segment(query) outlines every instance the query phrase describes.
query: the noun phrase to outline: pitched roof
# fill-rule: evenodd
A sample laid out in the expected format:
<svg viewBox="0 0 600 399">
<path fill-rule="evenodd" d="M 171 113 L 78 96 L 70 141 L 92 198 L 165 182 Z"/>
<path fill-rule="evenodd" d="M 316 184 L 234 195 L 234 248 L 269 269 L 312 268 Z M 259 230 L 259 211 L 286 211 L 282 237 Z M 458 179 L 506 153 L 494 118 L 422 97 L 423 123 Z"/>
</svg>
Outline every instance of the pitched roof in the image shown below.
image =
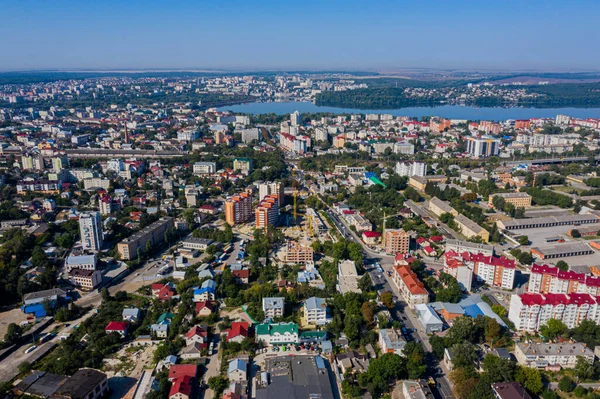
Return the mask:
<svg viewBox="0 0 600 399">
<path fill-rule="evenodd" d="M 170 366 L 168 378 L 172 380 L 186 376 L 190 377 L 195 378 L 197 374 L 197 365 L 193 364 L 175 364 Z"/>
<path fill-rule="evenodd" d="M 126 322 L 112 321 L 106 326 L 105 331 L 125 331 L 128 327 L 128 323 Z"/>
<path fill-rule="evenodd" d="M 189 397 L 192 391 L 192 377 L 188 376 L 189 375 L 185 375 L 174 380 L 169 393 L 169 397 L 179 393 Z"/>
<path fill-rule="evenodd" d="M 190 338 L 194 336 L 208 337 L 208 332 L 204 329 L 198 326 L 195 326 L 191 328 L 185 336 L 187 337 L 185 338 Z"/>
<path fill-rule="evenodd" d="M 227 335 L 227 340 L 229 340 L 236 337 L 242 335 L 240 336 L 248 337 L 249 335 L 248 328 L 249 330 L 249 323 L 247 322 L 232 322 L 232 325 Z"/>
</svg>

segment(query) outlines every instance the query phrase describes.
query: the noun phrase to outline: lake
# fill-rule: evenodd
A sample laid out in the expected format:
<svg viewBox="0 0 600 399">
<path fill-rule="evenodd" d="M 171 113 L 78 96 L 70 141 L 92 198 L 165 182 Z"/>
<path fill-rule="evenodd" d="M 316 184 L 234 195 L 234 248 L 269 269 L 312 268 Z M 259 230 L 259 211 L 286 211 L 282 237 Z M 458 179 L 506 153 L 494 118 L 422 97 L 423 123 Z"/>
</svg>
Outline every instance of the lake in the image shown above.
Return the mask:
<svg viewBox="0 0 600 399">
<path fill-rule="evenodd" d="M 578 118 L 600 118 L 600 108 L 550 108 L 494 107 L 480 107 L 453 105 L 443 105 L 431 107 L 411 107 L 387 110 L 355 109 L 324 106 L 318 106 L 310 102 L 255 102 L 242 104 L 226 106 L 219 108 L 220 112 L 227 110 L 238 113 L 253 114 L 263 114 L 274 113 L 280 115 L 292 113 L 297 110 L 302 113 L 365 114 L 391 114 L 395 116 L 407 116 L 412 117 L 435 116 L 453 119 L 486 120 L 503 121 L 509 119 L 526 119 L 538 117 L 554 118 L 557 114 L 563 114 Z"/>
</svg>

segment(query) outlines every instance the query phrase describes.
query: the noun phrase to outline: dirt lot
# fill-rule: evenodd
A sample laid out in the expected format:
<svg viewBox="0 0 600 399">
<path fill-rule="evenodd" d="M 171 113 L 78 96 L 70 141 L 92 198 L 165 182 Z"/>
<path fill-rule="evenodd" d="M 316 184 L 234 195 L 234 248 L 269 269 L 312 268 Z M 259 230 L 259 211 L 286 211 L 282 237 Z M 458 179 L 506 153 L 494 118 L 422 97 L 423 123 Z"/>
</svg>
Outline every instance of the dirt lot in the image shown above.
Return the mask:
<svg viewBox="0 0 600 399">
<path fill-rule="evenodd" d="M 0 313 L 0 339 L 5 335 L 9 324 L 13 323 L 18 324 L 26 320 L 26 315 L 19 309 L 14 309 L 9 311 L 3 312 Z"/>
</svg>

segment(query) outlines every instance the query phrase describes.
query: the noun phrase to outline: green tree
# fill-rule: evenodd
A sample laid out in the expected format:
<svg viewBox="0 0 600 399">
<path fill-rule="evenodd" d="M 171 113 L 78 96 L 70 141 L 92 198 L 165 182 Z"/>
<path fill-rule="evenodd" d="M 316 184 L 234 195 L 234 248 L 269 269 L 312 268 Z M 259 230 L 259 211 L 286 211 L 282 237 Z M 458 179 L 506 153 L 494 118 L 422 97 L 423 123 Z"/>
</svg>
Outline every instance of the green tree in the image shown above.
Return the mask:
<svg viewBox="0 0 600 399">
<path fill-rule="evenodd" d="M 545 338 L 549 340 L 553 340 L 563 335 L 567 331 L 567 327 L 562 321 L 555 319 L 549 319 L 545 325 L 541 326 L 540 332 Z"/>
<path fill-rule="evenodd" d="M 575 376 L 580 380 L 589 380 L 594 376 L 595 372 L 593 365 L 588 362 L 584 357 L 578 356 L 576 364 L 574 370 Z"/>
<path fill-rule="evenodd" d="M 500 382 L 513 381 L 514 375 L 515 364 L 510 360 L 499 357 L 491 354 L 487 354 L 484 358 L 483 365 L 483 370 L 494 378 L 495 382 Z"/>
<path fill-rule="evenodd" d="M 535 394 L 539 394 L 543 389 L 543 385 L 542 378 L 540 372 L 536 369 L 527 367 L 519 366 L 515 372 L 515 381 L 519 382 L 522 386 L 530 392 Z"/>
<path fill-rule="evenodd" d="M 576 229 L 572 229 L 570 233 L 573 238 L 579 238 L 581 237 L 581 233 Z"/>
<path fill-rule="evenodd" d="M 223 392 L 229 385 L 229 380 L 226 378 L 222 376 L 213 376 L 208 379 L 208 384 L 210 388 L 214 391 L 215 395 L 215 397 L 220 397 Z"/>
<path fill-rule="evenodd" d="M 19 341 L 21 337 L 23 332 L 21 327 L 18 325 L 14 323 L 10 323 L 7 328 L 7 332 L 5 333 L 4 340 L 7 344 L 11 344 L 9 345 L 15 344 Z"/>
<path fill-rule="evenodd" d="M 383 293 L 380 298 L 383 305 L 390 309 L 394 308 L 395 305 L 393 299 L 393 295 L 391 292 L 387 291 Z"/>
<path fill-rule="evenodd" d="M 366 273 L 359 279 L 358 283 L 358 287 L 361 291 L 366 292 L 372 291 L 373 290 L 373 286 L 371 278 L 369 273 Z"/>
<path fill-rule="evenodd" d="M 563 376 L 559 382 L 558 387 L 561 391 L 569 393 L 574 391 L 576 384 L 570 377 L 566 376 Z"/>
<path fill-rule="evenodd" d="M 569 270 L 569 266 L 566 261 L 561 260 L 556 263 L 556 267 L 562 271 L 567 271 Z"/>
<path fill-rule="evenodd" d="M 528 245 L 530 242 L 528 236 L 524 235 L 520 237 L 519 237 L 518 241 L 520 245 Z"/>
</svg>

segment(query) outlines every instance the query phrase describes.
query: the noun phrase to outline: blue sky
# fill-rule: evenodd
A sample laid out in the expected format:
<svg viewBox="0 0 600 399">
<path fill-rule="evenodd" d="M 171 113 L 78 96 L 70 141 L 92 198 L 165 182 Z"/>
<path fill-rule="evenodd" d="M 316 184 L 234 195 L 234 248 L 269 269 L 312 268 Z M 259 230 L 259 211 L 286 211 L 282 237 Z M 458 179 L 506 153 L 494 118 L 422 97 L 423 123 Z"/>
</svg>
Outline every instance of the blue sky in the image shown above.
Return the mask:
<svg viewBox="0 0 600 399">
<path fill-rule="evenodd" d="M 0 70 L 124 68 L 301 69 L 388 70 L 405 67 L 568 70 L 600 70 L 600 33 L 596 21 L 600 11 L 600 0 L 555 0 L 369 0 L 244 1 L 230 0 L 197 1 L 111 0 L 94 1 L 86 0 L 0 0 Z"/>
</svg>

